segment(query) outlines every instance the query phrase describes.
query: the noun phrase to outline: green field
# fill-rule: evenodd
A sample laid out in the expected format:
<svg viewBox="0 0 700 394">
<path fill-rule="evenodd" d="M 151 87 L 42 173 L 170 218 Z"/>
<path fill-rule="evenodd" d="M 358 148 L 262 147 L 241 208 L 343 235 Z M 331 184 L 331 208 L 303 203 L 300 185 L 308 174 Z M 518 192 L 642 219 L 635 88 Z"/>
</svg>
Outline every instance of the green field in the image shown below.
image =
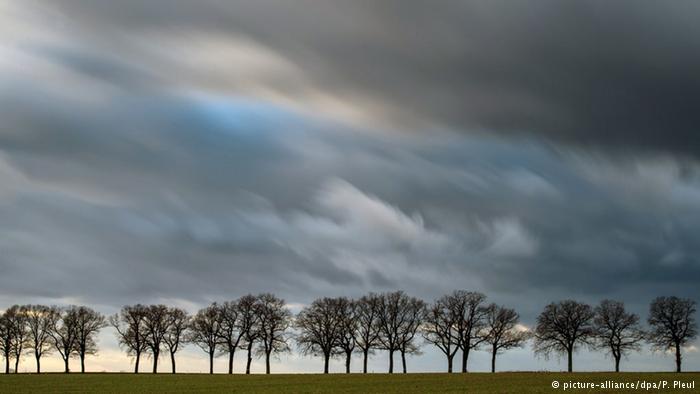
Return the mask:
<svg viewBox="0 0 700 394">
<path fill-rule="evenodd" d="M 327 375 L 305 374 L 283 375 L 220 375 L 186 374 L 171 375 L 131 374 L 41 374 L 0 375 L 0 393 L 149 393 L 153 392 L 184 393 L 198 392 L 213 393 L 425 393 L 500 393 L 609 392 L 700 393 L 700 373 L 673 374 L 669 373 L 571 373 L 527 373 L 411 374 Z M 570 381 L 599 383 L 609 381 L 637 384 L 638 380 L 656 383 L 667 381 L 670 387 L 664 390 L 644 389 L 635 390 L 609 389 L 583 389 L 563 390 L 563 384 Z M 673 381 L 695 382 L 695 389 L 672 389 Z M 552 389 L 554 379 L 561 383 L 558 389 Z"/>
</svg>

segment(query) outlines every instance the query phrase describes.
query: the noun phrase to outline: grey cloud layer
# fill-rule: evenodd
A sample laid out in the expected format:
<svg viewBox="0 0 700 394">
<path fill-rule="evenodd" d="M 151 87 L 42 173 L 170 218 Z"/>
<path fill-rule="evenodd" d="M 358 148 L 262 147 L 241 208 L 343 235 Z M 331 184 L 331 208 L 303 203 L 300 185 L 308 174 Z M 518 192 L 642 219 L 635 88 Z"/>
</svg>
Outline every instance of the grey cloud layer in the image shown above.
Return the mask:
<svg viewBox="0 0 700 394">
<path fill-rule="evenodd" d="M 86 51 L 114 51 L 121 60 L 140 64 L 169 83 L 190 84 L 231 91 L 247 91 L 313 106 L 344 106 L 349 112 L 417 129 L 442 125 L 459 130 L 533 135 L 553 140 L 606 148 L 660 150 L 697 155 L 700 144 L 697 134 L 700 81 L 700 31 L 696 22 L 700 7 L 695 1 L 661 3 L 650 1 L 588 2 L 530 1 L 523 2 L 495 1 L 446 2 L 398 1 L 307 2 L 247 1 L 238 2 L 136 1 L 55 1 L 49 6 L 76 29 L 68 29 L 87 44 Z M 52 53 L 80 71 L 125 83 L 122 68 L 101 63 L 99 58 Z"/>
<path fill-rule="evenodd" d="M 211 97 L 116 97 L 106 105 L 72 105 L 68 114 L 61 97 L 14 92 L 0 95 L 2 118 L 0 176 L 4 186 L 0 198 L 0 223 L 3 231 L 0 287 L 4 296 L 92 300 L 108 305 L 156 299 L 181 299 L 196 303 L 261 290 L 275 291 L 297 303 L 322 295 L 402 288 L 429 299 L 455 288 L 480 289 L 519 308 L 530 321 L 541 304 L 555 298 L 575 296 L 592 301 L 609 296 L 621 297 L 642 310 L 649 297 L 668 292 L 696 297 L 700 270 L 695 235 L 700 229 L 700 175 L 697 163 L 668 156 L 610 159 L 530 144 L 446 134 L 438 141 L 421 137 L 389 138 L 348 130 L 339 125 L 305 117 L 264 103 Z M 34 102 L 19 112 L 17 100 Z"/>
</svg>

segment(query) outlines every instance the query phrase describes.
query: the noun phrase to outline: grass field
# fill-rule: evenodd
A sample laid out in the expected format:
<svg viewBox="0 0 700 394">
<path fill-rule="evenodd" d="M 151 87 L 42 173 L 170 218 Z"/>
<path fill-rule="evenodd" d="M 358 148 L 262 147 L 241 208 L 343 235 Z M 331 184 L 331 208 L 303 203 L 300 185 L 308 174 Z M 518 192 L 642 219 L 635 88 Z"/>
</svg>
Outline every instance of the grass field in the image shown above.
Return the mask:
<svg viewBox="0 0 700 394">
<path fill-rule="evenodd" d="M 500 373 L 496 374 L 480 373 L 458 374 L 374 374 L 364 375 L 358 374 L 346 375 L 338 374 L 324 375 L 306 374 L 284 375 L 220 375 L 186 374 L 171 375 L 131 374 L 41 374 L 0 375 L 0 393 L 149 393 L 153 392 L 184 393 L 198 392 L 207 393 L 407 393 L 498 393 L 611 392 L 700 393 L 700 373 L 673 374 L 669 373 L 576 373 L 572 374 L 558 373 Z M 670 387 L 661 390 L 631 389 L 574 389 L 564 390 L 564 383 L 570 381 L 600 383 L 607 381 L 636 384 L 640 381 L 655 383 L 666 381 Z M 695 389 L 673 389 L 674 381 L 695 382 Z M 554 380 L 560 383 L 558 390 L 551 387 Z"/>
</svg>

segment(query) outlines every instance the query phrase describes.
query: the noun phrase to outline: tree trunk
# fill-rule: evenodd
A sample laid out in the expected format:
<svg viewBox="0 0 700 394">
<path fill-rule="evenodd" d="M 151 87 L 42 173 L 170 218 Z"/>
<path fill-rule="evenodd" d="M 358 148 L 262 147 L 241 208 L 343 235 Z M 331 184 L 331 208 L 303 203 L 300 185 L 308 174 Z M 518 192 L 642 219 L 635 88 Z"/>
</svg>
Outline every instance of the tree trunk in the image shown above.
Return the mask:
<svg viewBox="0 0 700 394">
<path fill-rule="evenodd" d="M 214 354 L 213 350 L 212 352 L 211 350 L 209 353 L 209 374 L 213 374 L 214 355 Z"/>
<path fill-rule="evenodd" d="M 233 372 L 233 364 L 235 352 L 235 350 L 229 352 L 228 365 L 228 374 L 232 374 Z"/>
<path fill-rule="evenodd" d="M 246 374 L 250 374 L 250 370 L 252 359 L 252 342 L 248 347 L 247 357 Z"/>
<path fill-rule="evenodd" d="M 64 373 L 68 373 L 70 372 L 69 365 L 69 357 L 66 357 L 64 360 Z"/>
<path fill-rule="evenodd" d="M 326 353 L 328 354 L 324 354 L 324 374 L 328 374 L 329 372 L 329 363 L 330 353 Z"/>
<path fill-rule="evenodd" d="M 83 353 L 80 354 L 81 366 L 81 373 L 85 373 L 85 359 L 86 355 Z"/>
<path fill-rule="evenodd" d="M 363 349 L 363 373 L 367 374 L 367 368 L 368 358 L 369 348 L 365 348 L 367 349 Z"/>
<path fill-rule="evenodd" d="M 678 343 L 675 344 L 676 358 L 676 372 L 680 373 L 681 371 L 681 353 L 680 344 Z"/>
<path fill-rule="evenodd" d="M 266 354 L 266 374 L 270 374 L 271 372 L 270 363 L 271 351 L 267 351 Z"/>
<path fill-rule="evenodd" d="M 495 373 L 496 362 L 497 352 L 498 350 L 495 345 L 492 348 L 491 368 L 491 372 L 494 373 Z"/>
<path fill-rule="evenodd" d="M 139 373 L 140 354 L 140 352 L 137 352 L 136 356 L 135 363 L 134 373 L 137 374 Z"/>
<path fill-rule="evenodd" d="M 406 364 L 405 351 L 402 350 L 401 352 L 401 356 L 402 362 L 403 373 L 406 374 L 407 372 Z"/>
<path fill-rule="evenodd" d="M 621 356 L 615 356 L 615 372 L 620 372 L 620 367 L 619 369 L 620 361 Z"/>
<path fill-rule="evenodd" d="M 9 374 L 10 364 L 10 359 L 8 355 L 6 355 L 5 358 L 5 374 Z"/>
<path fill-rule="evenodd" d="M 567 352 L 568 370 L 568 372 L 573 372 L 573 349 L 568 349 Z"/>
<path fill-rule="evenodd" d="M 175 374 L 176 372 L 176 365 L 175 356 L 175 352 L 170 352 L 171 361 L 172 369 L 172 374 Z"/>
<path fill-rule="evenodd" d="M 20 358 L 18 355 L 15 360 L 15 365 L 14 372 L 15 374 L 18 373 L 18 367 L 20 359 Z"/>
<path fill-rule="evenodd" d="M 36 361 L 36 368 L 37 374 L 40 374 L 41 372 L 40 361 L 40 357 L 39 355 L 35 355 Z"/>
<path fill-rule="evenodd" d="M 153 357 L 153 368 L 152 373 L 156 374 L 157 373 L 158 361 L 159 355 L 159 351 L 155 351 Z"/>
<path fill-rule="evenodd" d="M 468 360 L 470 349 L 467 345 L 464 349 L 463 347 L 462 358 L 462 368 L 461 372 L 464 373 L 468 372 L 467 367 Z"/>
<path fill-rule="evenodd" d="M 451 355 L 448 350 L 447 358 L 447 362 L 448 364 L 447 371 L 448 373 L 452 373 L 453 371 L 453 361 L 454 355 Z"/>
<path fill-rule="evenodd" d="M 346 374 L 348 374 L 350 373 L 351 357 L 351 351 L 346 351 L 346 360 L 345 364 L 346 370 Z"/>
<path fill-rule="evenodd" d="M 394 350 L 389 350 L 389 369 L 388 373 L 393 373 L 393 369 L 394 363 L 393 356 Z"/>
</svg>

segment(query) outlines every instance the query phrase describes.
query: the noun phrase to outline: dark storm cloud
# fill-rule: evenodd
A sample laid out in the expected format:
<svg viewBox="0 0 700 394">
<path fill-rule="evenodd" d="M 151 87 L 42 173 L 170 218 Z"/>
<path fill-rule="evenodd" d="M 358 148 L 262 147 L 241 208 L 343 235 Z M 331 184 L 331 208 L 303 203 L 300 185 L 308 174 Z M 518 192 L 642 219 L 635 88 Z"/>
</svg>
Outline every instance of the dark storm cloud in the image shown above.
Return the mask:
<svg viewBox="0 0 700 394">
<path fill-rule="evenodd" d="M 0 199 L 2 290 L 3 296 L 90 300 L 110 305 L 157 299 L 178 299 L 198 303 L 250 292 L 275 291 L 293 301 L 307 302 L 316 296 L 402 288 L 429 299 L 456 288 L 478 289 L 520 308 L 528 322 L 543 302 L 574 295 L 593 302 L 614 294 L 642 308 L 650 297 L 668 292 L 699 298 L 695 284 L 700 278 L 695 235 L 700 229 L 700 171 L 696 163 L 667 156 L 611 159 L 502 140 L 445 135 L 439 139 L 391 138 L 354 131 L 260 102 L 201 95 L 173 97 L 114 96 L 106 103 L 66 104 L 62 97 L 11 91 L 0 96 L 2 119 L 0 175 L 4 184 Z M 525 303 L 515 295 L 530 294 Z"/>
<path fill-rule="evenodd" d="M 700 12 L 698 2 L 606 1 L 573 2 L 549 1 L 502 2 L 496 1 L 449 2 L 427 1 L 270 2 L 266 1 L 220 2 L 97 1 L 93 2 L 59 1 L 50 3 L 75 25 L 81 37 L 99 48 L 112 48 L 128 58 L 142 55 L 129 41 L 154 40 L 153 45 L 183 58 L 196 55 L 197 42 L 188 41 L 192 34 L 215 34 L 224 40 L 246 38 L 289 61 L 300 74 L 281 80 L 266 80 L 264 85 L 288 97 L 302 99 L 301 91 L 310 87 L 374 114 L 378 118 L 417 129 L 436 124 L 460 130 L 538 136 L 555 141 L 605 148 L 658 150 L 697 155 L 700 149 L 698 133 L 700 98 L 700 28 L 696 22 Z M 76 68 L 92 74 L 96 68 L 83 65 Z M 236 66 L 230 67 L 229 78 L 235 80 Z M 293 79 L 302 78 L 306 83 L 298 87 Z M 169 71 L 184 72 L 171 65 Z M 228 49 L 222 48 L 219 54 L 225 56 Z"/>
</svg>

